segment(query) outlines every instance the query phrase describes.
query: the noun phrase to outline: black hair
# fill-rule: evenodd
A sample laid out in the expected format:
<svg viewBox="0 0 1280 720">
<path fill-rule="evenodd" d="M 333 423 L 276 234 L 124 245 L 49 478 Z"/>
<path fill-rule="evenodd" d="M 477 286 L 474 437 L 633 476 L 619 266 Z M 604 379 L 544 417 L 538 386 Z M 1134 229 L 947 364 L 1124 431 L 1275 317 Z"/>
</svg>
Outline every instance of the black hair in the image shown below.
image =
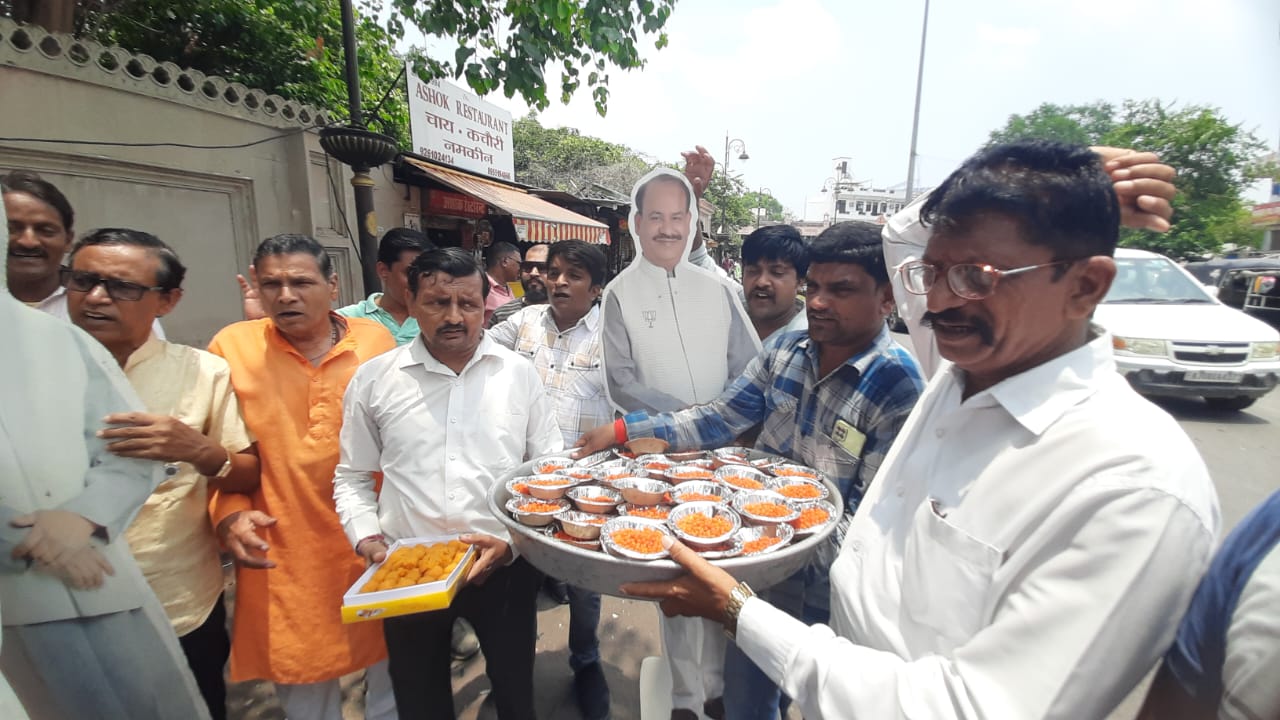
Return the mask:
<svg viewBox="0 0 1280 720">
<path fill-rule="evenodd" d="M 30 195 L 50 206 L 59 214 L 64 230 L 70 232 L 73 226 L 74 218 L 74 213 L 70 203 L 62 192 L 54 185 L 34 173 L 20 170 L 16 170 L 0 177 L 0 187 L 5 194 L 12 192 Z"/>
<path fill-rule="evenodd" d="M 157 272 L 155 285 L 167 291 L 181 288 L 187 270 L 173 249 L 153 235 L 139 230 L 115 228 L 101 228 L 93 231 L 79 240 L 71 250 L 69 264 L 73 263 L 76 255 L 83 248 L 93 246 L 130 246 L 144 248 L 161 262 Z"/>
<path fill-rule="evenodd" d="M 776 225 L 758 228 L 743 239 L 741 250 L 741 257 L 744 265 L 753 265 L 761 260 L 790 262 L 794 267 L 798 278 L 804 279 L 810 262 L 810 251 L 798 229 L 789 225 Z"/>
<path fill-rule="evenodd" d="M 435 247 L 421 231 L 401 227 L 387 231 L 380 240 L 377 255 L 377 261 L 382 263 L 389 267 L 398 261 L 403 253 L 411 251 L 420 253 Z"/>
<path fill-rule="evenodd" d="M 508 242 L 500 241 L 494 243 L 489 247 L 486 262 L 486 269 L 492 269 L 496 267 L 502 258 L 512 254 L 516 255 L 518 261 L 520 258 L 520 252 L 516 246 Z"/>
<path fill-rule="evenodd" d="M 821 232 L 809 247 L 809 265 L 825 263 L 846 263 L 859 265 L 873 278 L 878 286 L 888 282 L 889 278 L 885 262 L 881 234 L 881 226 L 863 221 L 847 221 L 834 224 Z"/>
<path fill-rule="evenodd" d="M 642 211 L 643 199 L 648 186 L 654 183 L 662 182 L 676 184 L 683 190 L 685 197 L 685 203 L 686 207 L 692 204 L 692 195 L 689 186 L 678 176 L 667 173 L 660 173 L 638 187 L 636 191 L 635 208 L 638 216 Z"/>
<path fill-rule="evenodd" d="M 307 254 L 314 257 L 322 274 L 326 280 L 333 274 L 332 259 L 323 246 L 316 240 L 309 236 L 301 234 L 278 234 L 262 241 L 256 250 L 253 259 L 255 265 L 260 266 L 263 259 L 270 256 L 293 254 Z"/>
<path fill-rule="evenodd" d="M 1101 158 L 1085 146 L 1042 140 L 1027 140 L 985 148 L 968 159 L 932 192 L 920 211 L 922 221 L 942 232 L 961 231 L 986 213 L 1007 216 L 1019 224 L 1024 241 L 1053 249 L 1055 259 L 1068 260 L 1097 255 L 1113 256 L 1119 235 L 1120 210 L 1111 180 L 1103 168 Z"/>
<path fill-rule="evenodd" d="M 487 298 L 490 290 L 489 283 L 484 274 L 484 270 L 471 253 L 460 248 L 452 247 L 443 247 L 429 250 L 422 253 L 411 263 L 407 270 L 408 287 L 411 293 L 416 296 L 420 278 L 439 272 L 459 279 L 475 275 L 479 276 L 482 292 L 482 297 Z"/>
<path fill-rule="evenodd" d="M 605 253 L 598 246 L 579 240 L 562 240 L 551 245 L 548 254 L 547 262 L 548 266 L 557 258 L 563 258 L 565 263 L 581 268 L 589 274 L 593 285 L 603 286 L 605 282 L 607 261 Z"/>
</svg>

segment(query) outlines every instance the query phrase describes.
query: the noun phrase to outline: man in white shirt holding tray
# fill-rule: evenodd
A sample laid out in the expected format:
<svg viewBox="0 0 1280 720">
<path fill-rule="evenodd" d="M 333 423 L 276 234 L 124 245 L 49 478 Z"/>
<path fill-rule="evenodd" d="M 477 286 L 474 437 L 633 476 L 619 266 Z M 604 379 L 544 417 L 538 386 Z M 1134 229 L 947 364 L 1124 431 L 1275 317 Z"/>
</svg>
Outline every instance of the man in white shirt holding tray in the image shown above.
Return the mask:
<svg viewBox="0 0 1280 720">
<path fill-rule="evenodd" d="M 361 365 L 347 390 L 334 488 L 336 509 L 355 550 L 372 564 L 385 558 L 388 545 L 399 538 L 460 535 L 480 553 L 449 609 L 390 618 L 384 621 L 391 679 L 401 719 L 453 717 L 449 638 L 454 617 L 461 615 L 474 625 L 484 655 L 498 717 L 504 720 L 533 719 L 533 669 L 536 635 L 536 596 L 540 575 L 529 563 L 514 556 L 506 530 L 487 508 L 487 492 L 498 478 L 528 459 L 562 450 L 563 443 L 554 410 L 536 370 L 525 359 L 488 339 L 482 331 L 487 286 L 483 269 L 462 249 L 444 248 L 423 253 L 409 266 L 410 311 L 419 324 L 422 337 Z M 375 494 L 373 472 L 384 473 L 380 494 Z"/>
<path fill-rule="evenodd" d="M 901 267 L 903 289 L 928 298 L 921 321 L 932 328 L 944 362 L 912 413 L 855 515 L 832 570 L 832 626 L 807 626 L 760 600 L 748 588 L 678 544 L 671 554 L 693 572 L 679 581 L 624 587 L 624 591 L 664 599 L 663 611 L 720 619 L 744 652 L 793 699 L 806 718 L 1104 718 L 1137 684 L 1168 646 L 1212 550 L 1219 522 L 1215 490 L 1194 446 L 1169 415 L 1135 394 L 1115 370 L 1109 334 L 1089 319 L 1111 285 L 1121 209 L 1100 157 L 1085 148 L 1036 141 L 987 148 L 968 160 L 921 205 L 920 219 L 933 230 L 921 258 Z"/>
</svg>

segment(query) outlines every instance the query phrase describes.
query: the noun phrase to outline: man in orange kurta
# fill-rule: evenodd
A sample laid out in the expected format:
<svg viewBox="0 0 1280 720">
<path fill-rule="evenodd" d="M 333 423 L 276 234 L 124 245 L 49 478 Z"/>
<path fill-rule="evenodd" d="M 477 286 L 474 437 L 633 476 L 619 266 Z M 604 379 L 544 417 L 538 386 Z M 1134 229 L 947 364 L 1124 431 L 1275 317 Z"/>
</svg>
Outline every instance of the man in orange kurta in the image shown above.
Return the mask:
<svg viewBox="0 0 1280 720">
<path fill-rule="evenodd" d="M 303 235 L 280 235 L 264 241 L 255 254 L 256 283 L 267 319 L 235 323 L 219 332 L 208 349 L 226 359 L 247 426 L 258 441 L 261 464 L 261 485 L 252 495 L 221 495 L 212 502 L 213 520 L 225 545 L 238 559 L 230 680 L 271 679 L 290 720 L 342 720 L 338 677 L 368 667 L 367 720 L 395 718 L 394 700 L 386 673 L 386 654 L 380 621 L 344 625 L 339 617 L 343 593 L 361 574 L 365 565 L 351 550 L 334 508 L 332 480 L 338 459 L 343 394 L 358 365 L 396 346 L 392 337 L 377 321 L 340 317 L 328 309 L 337 292 L 337 278 L 321 245 Z"/>
</svg>

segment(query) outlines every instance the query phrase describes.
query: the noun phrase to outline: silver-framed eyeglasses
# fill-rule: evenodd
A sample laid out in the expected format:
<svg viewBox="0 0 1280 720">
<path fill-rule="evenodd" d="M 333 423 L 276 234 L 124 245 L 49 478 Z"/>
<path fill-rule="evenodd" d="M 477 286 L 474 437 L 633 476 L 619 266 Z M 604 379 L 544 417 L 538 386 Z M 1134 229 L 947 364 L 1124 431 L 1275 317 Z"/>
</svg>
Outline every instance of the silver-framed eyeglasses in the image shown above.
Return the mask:
<svg viewBox="0 0 1280 720">
<path fill-rule="evenodd" d="M 1073 263 L 1077 260 L 1059 260 L 1050 262 L 1009 269 L 999 269 L 987 264 L 970 263 L 953 265 L 946 269 L 946 278 L 951 291 L 959 297 L 970 300 L 979 300 L 991 296 L 1001 279 L 1033 271 L 1039 269 Z M 941 271 L 937 266 L 916 260 L 906 263 L 899 268 L 905 291 L 917 295 L 926 295 L 936 283 Z"/>
</svg>

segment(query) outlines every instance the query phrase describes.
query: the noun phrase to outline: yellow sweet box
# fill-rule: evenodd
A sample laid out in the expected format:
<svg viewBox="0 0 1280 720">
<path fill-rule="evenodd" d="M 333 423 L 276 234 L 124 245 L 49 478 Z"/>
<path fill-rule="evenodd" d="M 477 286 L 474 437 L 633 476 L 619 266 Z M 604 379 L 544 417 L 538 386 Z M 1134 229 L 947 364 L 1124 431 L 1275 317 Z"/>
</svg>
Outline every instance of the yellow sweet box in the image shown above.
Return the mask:
<svg viewBox="0 0 1280 720">
<path fill-rule="evenodd" d="M 413 582 L 417 563 L 431 563 L 425 557 L 433 545 L 445 545 L 457 540 L 457 536 L 408 538 L 395 541 L 389 548 L 387 558 L 381 563 L 369 567 L 344 595 L 341 611 L 343 623 L 352 623 L 448 608 L 477 556 L 474 546 L 468 545 L 454 566 L 443 579 L 380 590 L 364 591 L 378 577 L 380 584 Z M 406 575 L 398 574 L 401 567 L 406 568 Z"/>
</svg>

